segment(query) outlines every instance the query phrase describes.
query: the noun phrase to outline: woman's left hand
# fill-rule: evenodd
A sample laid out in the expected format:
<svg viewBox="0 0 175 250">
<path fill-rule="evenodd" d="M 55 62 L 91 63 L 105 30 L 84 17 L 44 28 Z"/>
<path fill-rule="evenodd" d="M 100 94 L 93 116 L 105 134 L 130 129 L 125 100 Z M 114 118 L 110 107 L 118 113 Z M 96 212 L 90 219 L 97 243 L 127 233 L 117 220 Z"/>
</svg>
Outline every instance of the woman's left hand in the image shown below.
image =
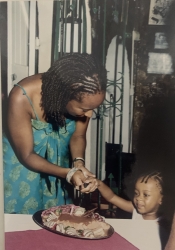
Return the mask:
<svg viewBox="0 0 175 250">
<path fill-rule="evenodd" d="M 96 190 L 98 186 L 98 182 L 96 178 L 92 177 L 88 177 L 84 183 L 83 188 L 82 186 L 80 191 L 83 193 L 88 193 L 92 192 Z"/>
<path fill-rule="evenodd" d="M 87 178 L 86 179 L 82 171 L 76 171 L 72 177 L 71 179 L 71 183 L 75 186 L 75 188 L 83 193 L 89 193 L 95 191 L 98 185 L 97 179 L 96 178 L 91 176 Z"/>
<path fill-rule="evenodd" d="M 95 175 L 89 171 L 89 170 L 85 168 L 84 163 L 81 161 L 78 161 L 74 162 L 74 167 L 79 169 L 82 171 L 77 171 L 72 177 L 71 181 L 73 185 L 74 185 L 76 189 L 81 191 L 82 193 L 86 193 L 93 192 L 97 187 L 97 182 L 95 178 Z M 89 183 L 87 187 L 84 186 L 84 183 Z"/>
<path fill-rule="evenodd" d="M 95 177 L 96 176 L 92 173 L 86 168 L 85 167 L 84 162 L 80 161 L 82 160 L 77 160 L 77 161 L 73 163 L 73 167 L 80 169 L 83 173 L 85 178 L 91 177 Z"/>
</svg>

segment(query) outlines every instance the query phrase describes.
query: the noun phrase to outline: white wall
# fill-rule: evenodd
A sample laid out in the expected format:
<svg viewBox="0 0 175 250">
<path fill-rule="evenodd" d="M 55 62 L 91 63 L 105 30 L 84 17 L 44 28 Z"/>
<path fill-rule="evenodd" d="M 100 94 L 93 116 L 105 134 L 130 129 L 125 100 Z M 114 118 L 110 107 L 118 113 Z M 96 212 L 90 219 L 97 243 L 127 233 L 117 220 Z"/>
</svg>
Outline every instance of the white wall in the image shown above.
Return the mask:
<svg viewBox="0 0 175 250">
<path fill-rule="evenodd" d="M 37 49 L 39 52 L 39 63 L 38 68 L 39 72 L 44 72 L 50 67 L 51 63 L 51 54 L 52 32 L 53 5 L 53 1 L 36 1 L 9 1 L 8 4 L 8 91 L 9 93 L 14 84 L 19 82 L 22 79 L 26 77 L 35 73 L 35 50 Z M 35 34 L 36 28 L 36 2 L 38 5 L 38 10 L 39 32 L 39 38 L 36 38 Z"/>
<path fill-rule="evenodd" d="M 38 71 L 41 73 L 46 71 L 50 68 L 51 64 L 51 54 L 52 34 L 52 28 L 53 8 L 53 1 L 45 1 L 41 0 L 43 1 L 37 1 L 38 5 L 39 31 L 39 41 L 38 41 L 36 49 L 40 50 L 39 51 L 39 60 Z"/>
<path fill-rule="evenodd" d="M 18 82 L 22 79 L 28 76 L 28 49 L 29 27 L 29 2 L 27 1 L 24 2 L 20 1 L 9 1 L 7 6 L 8 6 L 8 41 L 8 93 L 9 93 L 14 84 Z"/>
</svg>

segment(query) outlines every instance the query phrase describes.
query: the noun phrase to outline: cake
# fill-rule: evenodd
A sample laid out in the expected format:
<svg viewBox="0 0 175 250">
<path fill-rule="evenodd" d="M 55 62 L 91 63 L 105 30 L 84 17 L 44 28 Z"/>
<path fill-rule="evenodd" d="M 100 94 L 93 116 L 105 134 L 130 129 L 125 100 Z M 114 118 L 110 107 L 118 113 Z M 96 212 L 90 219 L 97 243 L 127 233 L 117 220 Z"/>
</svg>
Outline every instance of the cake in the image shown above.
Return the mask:
<svg viewBox="0 0 175 250">
<path fill-rule="evenodd" d="M 93 210 L 87 211 L 86 212 L 84 208 L 72 204 L 70 205 L 66 205 L 53 207 L 49 209 L 43 211 L 41 215 L 43 225 L 48 228 L 52 230 L 54 230 L 60 233 L 69 235 L 82 238 L 87 238 L 91 239 L 96 238 L 101 238 L 107 236 L 110 225 L 106 223 L 105 222 L 104 217 L 100 216 L 98 213 L 94 213 Z"/>
</svg>

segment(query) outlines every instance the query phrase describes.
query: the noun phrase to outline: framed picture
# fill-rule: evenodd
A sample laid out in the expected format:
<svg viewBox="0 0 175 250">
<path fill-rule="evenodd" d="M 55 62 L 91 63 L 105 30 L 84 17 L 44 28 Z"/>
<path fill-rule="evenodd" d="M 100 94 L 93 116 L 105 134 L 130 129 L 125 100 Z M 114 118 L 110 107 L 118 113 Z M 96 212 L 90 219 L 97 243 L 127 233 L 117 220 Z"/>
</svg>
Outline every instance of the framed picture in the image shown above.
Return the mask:
<svg viewBox="0 0 175 250">
<path fill-rule="evenodd" d="M 173 73 L 173 67 L 172 60 L 171 56 L 167 53 L 159 53 L 152 52 L 148 53 L 148 65 L 147 72 L 153 74 L 169 74 Z"/>
<path fill-rule="evenodd" d="M 166 23 L 166 18 L 170 7 L 173 0 L 151 0 L 150 2 L 149 19 L 148 24 L 151 25 L 165 25 Z"/>
<path fill-rule="evenodd" d="M 156 32 L 155 35 L 154 45 L 154 49 L 168 49 L 168 44 L 166 34 L 163 32 Z"/>
</svg>

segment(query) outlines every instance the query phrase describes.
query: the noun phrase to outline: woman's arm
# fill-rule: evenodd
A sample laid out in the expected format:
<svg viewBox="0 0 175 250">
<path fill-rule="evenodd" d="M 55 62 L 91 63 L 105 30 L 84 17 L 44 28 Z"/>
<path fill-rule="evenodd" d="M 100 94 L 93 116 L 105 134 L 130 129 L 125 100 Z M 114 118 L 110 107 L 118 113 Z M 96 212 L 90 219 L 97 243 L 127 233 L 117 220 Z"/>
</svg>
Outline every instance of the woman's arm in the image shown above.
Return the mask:
<svg viewBox="0 0 175 250">
<path fill-rule="evenodd" d="M 98 189 L 103 197 L 109 202 L 114 205 L 115 205 L 121 209 L 127 212 L 128 212 L 132 213 L 134 208 L 134 207 L 131 201 L 128 201 L 120 197 L 113 193 L 113 191 L 106 185 L 102 182 L 103 181 L 98 180 Z"/>
<path fill-rule="evenodd" d="M 62 168 L 51 163 L 46 160 L 35 153 L 33 149 L 33 135 L 31 123 L 32 113 L 33 111 L 26 97 L 22 92 L 20 88 L 14 88 L 10 94 L 9 99 L 8 116 L 8 120 L 7 124 L 8 126 L 9 138 L 16 155 L 19 160 L 23 165 L 31 170 L 38 172 L 42 172 L 61 177 L 65 178 L 67 174 L 70 169 Z"/>
<path fill-rule="evenodd" d="M 85 159 L 86 138 L 86 133 L 89 121 L 89 118 L 85 116 L 84 117 L 78 118 L 76 122 L 76 127 L 75 131 L 72 136 L 70 142 L 70 148 L 72 159 L 73 160 L 78 157 Z M 85 163 L 81 160 L 76 160 L 78 161 L 74 162 L 74 167 L 78 168 L 82 170 L 85 177 L 84 181 L 89 182 L 86 178 L 89 177 L 95 177 L 95 175 L 93 174 L 85 168 Z M 86 192 L 84 193 L 93 192 L 97 187 L 97 182 L 95 178 L 93 178 L 87 188 L 83 188 L 83 186 L 81 186 L 81 192 Z M 74 177 L 73 175 L 72 181 L 75 185 L 74 181 Z"/>
<path fill-rule="evenodd" d="M 75 131 L 72 136 L 70 142 L 70 148 L 72 159 L 72 160 L 78 157 L 84 158 L 85 157 L 86 139 L 86 133 L 89 121 L 89 118 L 85 116 L 80 118 L 76 120 L 76 127 Z M 82 162 L 81 160 L 80 162 Z"/>
</svg>

